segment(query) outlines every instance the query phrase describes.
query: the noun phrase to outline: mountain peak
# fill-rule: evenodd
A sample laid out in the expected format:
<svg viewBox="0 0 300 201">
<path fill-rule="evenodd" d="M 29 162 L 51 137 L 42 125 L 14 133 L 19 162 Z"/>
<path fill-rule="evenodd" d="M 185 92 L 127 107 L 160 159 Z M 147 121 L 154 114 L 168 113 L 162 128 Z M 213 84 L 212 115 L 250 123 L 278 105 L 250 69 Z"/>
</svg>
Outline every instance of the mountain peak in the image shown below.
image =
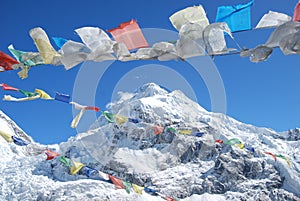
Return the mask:
<svg viewBox="0 0 300 201">
<path fill-rule="evenodd" d="M 156 95 L 165 95 L 169 93 L 168 91 L 164 89 L 160 86 L 154 83 L 147 83 L 143 85 L 135 91 L 136 95 L 135 97 L 138 98 L 146 97 L 150 97 Z"/>
</svg>

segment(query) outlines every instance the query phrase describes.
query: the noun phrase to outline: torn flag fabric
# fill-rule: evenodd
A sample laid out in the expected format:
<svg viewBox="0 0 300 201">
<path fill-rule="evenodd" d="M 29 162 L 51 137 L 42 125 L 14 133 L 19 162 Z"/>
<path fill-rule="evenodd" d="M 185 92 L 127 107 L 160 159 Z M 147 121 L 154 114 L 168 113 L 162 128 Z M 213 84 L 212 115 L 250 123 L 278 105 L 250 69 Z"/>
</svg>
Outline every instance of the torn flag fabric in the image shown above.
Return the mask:
<svg viewBox="0 0 300 201">
<path fill-rule="evenodd" d="M 31 37 L 34 41 L 37 48 L 45 64 L 52 64 L 56 62 L 55 59 L 60 57 L 60 54 L 57 52 L 55 50 L 51 44 L 48 37 L 46 33 L 42 28 L 39 27 L 31 29 L 29 33 Z"/>
<path fill-rule="evenodd" d="M 269 11 L 268 13 L 263 16 L 255 28 L 257 29 L 262 28 L 271 28 L 279 26 L 284 23 L 288 21 L 291 21 L 292 18 L 289 16 L 283 13 L 276 12 L 272 11 Z"/>
<path fill-rule="evenodd" d="M 125 22 L 121 24 L 116 28 L 107 31 L 110 32 L 115 40 L 115 41 L 124 43 L 127 46 L 128 50 L 132 50 L 138 48 L 147 47 L 149 46 L 139 26 L 135 20 L 133 18 L 131 21 Z"/>
<path fill-rule="evenodd" d="M 208 24 L 209 26 L 209 22 L 204 9 L 202 5 L 198 5 L 200 6 L 196 6 L 188 7 L 177 12 L 170 16 L 169 19 L 174 27 L 179 31 L 183 25 L 189 22 L 189 23 L 198 24 L 202 27 L 205 28 Z"/>
</svg>

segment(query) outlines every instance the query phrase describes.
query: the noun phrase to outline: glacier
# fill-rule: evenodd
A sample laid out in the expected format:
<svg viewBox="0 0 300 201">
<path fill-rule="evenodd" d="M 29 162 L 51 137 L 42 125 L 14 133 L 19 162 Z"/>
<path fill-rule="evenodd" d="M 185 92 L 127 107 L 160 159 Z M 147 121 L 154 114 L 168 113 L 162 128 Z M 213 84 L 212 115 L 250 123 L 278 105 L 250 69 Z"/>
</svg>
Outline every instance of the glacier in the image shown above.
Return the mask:
<svg viewBox="0 0 300 201">
<path fill-rule="evenodd" d="M 127 122 L 121 125 L 110 123 L 101 115 L 86 132 L 80 133 L 59 144 L 43 145 L 36 142 L 19 127 L 6 115 L 0 110 L 0 130 L 26 140 L 31 143 L 23 148 L 0 138 L 0 152 L 2 160 L 0 164 L 1 178 L 0 200 L 130 200 L 165 200 L 165 196 L 154 196 L 144 192 L 140 195 L 132 192 L 128 195 L 124 189 L 115 190 L 114 184 L 105 182 L 95 175 L 87 179 L 83 168 L 77 175 L 69 175 L 69 170 L 56 158 L 46 162 L 45 148 L 49 148 L 65 156 L 80 162 L 105 173 L 110 174 L 141 186 L 148 186 L 158 191 L 160 195 L 165 195 L 186 201 L 211 200 L 300 200 L 300 163 L 300 133 L 298 128 L 284 132 L 277 132 L 268 128 L 262 128 L 240 122 L 224 114 L 209 112 L 178 90 L 169 92 L 154 83 L 149 83 L 142 86 L 133 92 L 119 92 L 119 99 L 107 105 L 107 110 L 111 113 L 138 119 L 139 123 Z M 215 139 L 228 140 L 236 137 L 247 146 L 255 148 L 255 153 L 233 146 L 215 143 Z M 164 129 L 163 133 L 159 135 L 154 134 L 153 126 L 161 126 L 178 130 L 190 130 L 202 133 L 201 137 L 190 135 L 183 135 Z M 265 151 L 283 155 L 291 161 L 290 167 L 284 159 L 277 157 L 276 162 L 271 155 L 264 154 Z"/>
</svg>

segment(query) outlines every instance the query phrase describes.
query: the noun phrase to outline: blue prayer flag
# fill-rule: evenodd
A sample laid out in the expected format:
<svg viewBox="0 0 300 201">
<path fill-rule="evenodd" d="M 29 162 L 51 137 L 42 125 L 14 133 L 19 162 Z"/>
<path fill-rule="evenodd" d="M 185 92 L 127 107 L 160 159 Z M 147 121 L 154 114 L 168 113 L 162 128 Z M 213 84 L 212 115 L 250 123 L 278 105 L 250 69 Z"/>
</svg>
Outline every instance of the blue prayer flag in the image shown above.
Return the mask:
<svg viewBox="0 0 300 201">
<path fill-rule="evenodd" d="M 70 95 L 63 94 L 56 92 L 55 99 L 56 100 L 68 103 L 70 102 Z"/>
<path fill-rule="evenodd" d="M 13 142 L 17 145 L 21 146 L 25 146 L 29 144 L 29 143 L 23 140 L 22 139 L 15 136 L 12 136 Z"/>
<path fill-rule="evenodd" d="M 156 196 L 158 195 L 157 192 L 158 191 L 147 187 L 145 187 L 144 190 L 146 193 Z"/>
<path fill-rule="evenodd" d="M 255 149 L 252 147 L 245 147 L 246 149 L 253 153 L 255 152 Z"/>
<path fill-rule="evenodd" d="M 58 37 L 52 37 L 52 38 L 55 43 L 57 47 L 61 48 L 67 41 L 66 39 Z"/>
<path fill-rule="evenodd" d="M 137 123 L 139 123 L 139 120 L 138 119 L 128 118 L 128 122 Z"/>
<path fill-rule="evenodd" d="M 94 174 L 98 172 L 98 171 L 92 168 L 85 166 L 86 176 L 89 177 Z"/>
<path fill-rule="evenodd" d="M 251 28 L 251 12 L 250 7 L 254 4 L 254 0 L 251 1 L 245 4 L 241 4 L 234 6 L 222 6 L 218 7 L 217 15 L 216 18 L 216 22 L 226 22 L 228 25 L 232 33 L 233 32 L 252 29 Z"/>
<path fill-rule="evenodd" d="M 192 135 L 197 137 L 201 137 L 206 133 L 202 132 L 195 132 L 193 133 L 192 134 Z"/>
</svg>

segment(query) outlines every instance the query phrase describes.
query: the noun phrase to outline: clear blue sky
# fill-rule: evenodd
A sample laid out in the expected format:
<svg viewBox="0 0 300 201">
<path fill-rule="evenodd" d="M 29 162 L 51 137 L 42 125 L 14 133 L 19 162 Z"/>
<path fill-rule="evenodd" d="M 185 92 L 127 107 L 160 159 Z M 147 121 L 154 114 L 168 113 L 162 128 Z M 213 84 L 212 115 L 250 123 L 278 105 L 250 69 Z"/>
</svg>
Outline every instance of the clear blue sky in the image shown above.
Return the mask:
<svg viewBox="0 0 300 201">
<path fill-rule="evenodd" d="M 12 43 L 16 49 L 27 51 L 38 51 L 28 33 L 30 29 L 39 26 L 43 28 L 49 36 L 63 37 L 69 39 L 80 41 L 79 37 L 74 33 L 74 29 L 86 26 L 96 26 L 106 30 L 116 27 L 121 23 L 136 18 L 141 28 L 160 28 L 175 31 L 168 19 L 172 13 L 189 6 L 203 4 L 210 22 L 214 22 L 218 5 L 232 5 L 249 2 L 246 0 L 219 0 L 215 1 L 207 0 L 200 1 L 192 0 L 174 0 L 170 1 L 160 0 L 142 1 L 138 0 L 124 1 L 114 1 L 92 0 L 84 1 L 30 0 L 17 2 L 5 0 L 1 4 L 1 11 L 0 50 L 8 53 L 7 46 Z M 216 57 L 214 61 L 224 83 L 227 99 L 227 114 L 243 122 L 270 128 L 281 131 L 300 126 L 300 95 L 299 91 L 300 81 L 299 55 L 285 56 L 277 48 L 267 61 L 256 64 L 237 55 Z M 73 136 L 78 132 L 69 126 L 72 119 L 72 107 L 61 102 L 36 100 L 29 102 L 0 102 L 0 109 L 11 117 L 17 124 L 37 141 L 46 144 L 56 143 L 67 140 L 69 136 Z M 96 105 L 104 109 L 106 104 L 110 101 L 113 88 L 121 77 L 135 66 L 151 64 L 164 65 L 168 66 L 185 76 L 195 90 L 198 101 L 207 110 L 211 110 L 209 95 L 205 85 L 200 77 L 195 76 L 193 72 L 184 68 L 184 62 L 133 61 L 125 63 L 117 62 L 110 66 L 105 73 L 97 90 Z M 27 79 L 23 80 L 19 79 L 16 71 L 0 73 L 0 81 L 25 90 L 32 91 L 37 87 L 43 89 L 53 96 L 55 91 L 72 94 L 73 86 L 80 66 L 66 72 L 62 66 L 58 67 L 47 65 L 32 68 Z M 297 0 L 284 1 L 280 0 L 257 0 L 252 8 L 252 26 L 255 26 L 261 17 L 270 10 L 285 13 L 292 16 Z M 251 48 L 266 41 L 272 29 L 243 32 L 234 34 L 236 41 L 243 47 Z M 1 90 L 0 95 L 8 94 L 15 95 Z"/>
</svg>

